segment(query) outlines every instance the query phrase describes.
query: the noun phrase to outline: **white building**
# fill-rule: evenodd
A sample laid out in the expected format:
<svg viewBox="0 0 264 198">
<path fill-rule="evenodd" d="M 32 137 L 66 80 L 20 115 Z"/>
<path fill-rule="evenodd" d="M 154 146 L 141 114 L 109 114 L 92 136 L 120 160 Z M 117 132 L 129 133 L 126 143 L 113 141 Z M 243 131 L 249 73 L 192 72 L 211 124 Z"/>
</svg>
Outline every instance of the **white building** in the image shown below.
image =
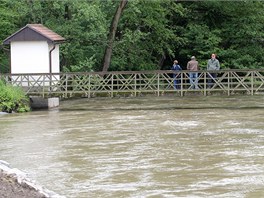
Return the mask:
<svg viewBox="0 0 264 198">
<path fill-rule="evenodd" d="M 54 32 L 41 24 L 28 24 L 12 35 L 5 39 L 3 43 L 7 45 L 10 44 L 10 54 L 11 52 L 10 61 L 10 74 L 23 74 L 28 73 L 32 74 L 49 73 L 56 73 L 60 72 L 59 48 L 59 44 L 65 41 L 63 37 Z"/>
</svg>

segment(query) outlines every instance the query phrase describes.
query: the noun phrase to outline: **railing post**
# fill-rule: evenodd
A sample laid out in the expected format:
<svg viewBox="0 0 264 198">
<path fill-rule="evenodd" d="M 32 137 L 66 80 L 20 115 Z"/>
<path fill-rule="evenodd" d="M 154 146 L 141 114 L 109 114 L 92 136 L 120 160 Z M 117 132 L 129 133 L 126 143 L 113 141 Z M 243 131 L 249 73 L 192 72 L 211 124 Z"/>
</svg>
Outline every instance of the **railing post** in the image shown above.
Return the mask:
<svg viewBox="0 0 264 198">
<path fill-rule="evenodd" d="M 134 79 L 134 97 L 136 97 L 137 89 L 137 74 L 135 74 Z"/>
<path fill-rule="evenodd" d="M 91 98 L 91 74 L 88 74 L 88 98 Z"/>
<path fill-rule="evenodd" d="M 68 95 L 68 74 L 66 74 L 65 79 L 66 77 L 65 88 L 65 96 L 67 99 Z"/>
<path fill-rule="evenodd" d="M 254 71 L 251 71 L 251 95 L 254 95 Z"/>
<path fill-rule="evenodd" d="M 183 75 L 186 75 L 182 72 L 180 73 L 181 77 L 181 85 L 180 94 L 182 98 L 183 96 L 183 82 L 184 84 L 183 79 Z"/>
<path fill-rule="evenodd" d="M 157 88 L 157 95 L 160 96 L 160 73 L 158 73 L 158 77 L 157 86 L 158 90 Z"/>
<path fill-rule="evenodd" d="M 207 94 L 207 82 L 206 84 L 207 80 L 207 72 L 204 72 L 204 96 L 208 95 Z"/>
<path fill-rule="evenodd" d="M 228 89 L 228 96 L 230 96 L 230 72 L 229 70 L 227 74 L 228 80 L 228 87 L 227 85 Z"/>
<path fill-rule="evenodd" d="M 113 91 L 114 84 L 113 86 L 114 80 L 113 78 L 114 74 L 111 74 L 111 98 L 113 98 L 113 93 L 114 89 Z"/>
<path fill-rule="evenodd" d="M 43 75 L 43 79 L 42 90 L 42 96 L 44 99 L 45 95 L 45 89 L 44 91 L 45 87 L 45 75 Z"/>
</svg>

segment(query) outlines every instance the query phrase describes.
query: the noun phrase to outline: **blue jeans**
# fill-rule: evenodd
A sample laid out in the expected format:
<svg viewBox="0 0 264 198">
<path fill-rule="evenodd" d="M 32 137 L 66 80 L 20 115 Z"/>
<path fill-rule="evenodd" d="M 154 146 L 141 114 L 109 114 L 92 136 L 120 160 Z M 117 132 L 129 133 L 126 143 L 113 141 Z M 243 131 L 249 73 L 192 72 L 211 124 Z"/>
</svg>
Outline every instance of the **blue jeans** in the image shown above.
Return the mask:
<svg viewBox="0 0 264 198">
<path fill-rule="evenodd" d="M 174 80 L 173 81 L 174 85 L 174 89 L 180 89 L 180 75 L 178 74 L 174 75 L 173 76 Z"/>
<path fill-rule="evenodd" d="M 198 74 L 197 72 L 190 72 L 189 74 L 189 78 L 192 90 L 193 89 L 195 89 L 193 88 L 198 89 L 198 84 L 197 80 Z"/>
</svg>

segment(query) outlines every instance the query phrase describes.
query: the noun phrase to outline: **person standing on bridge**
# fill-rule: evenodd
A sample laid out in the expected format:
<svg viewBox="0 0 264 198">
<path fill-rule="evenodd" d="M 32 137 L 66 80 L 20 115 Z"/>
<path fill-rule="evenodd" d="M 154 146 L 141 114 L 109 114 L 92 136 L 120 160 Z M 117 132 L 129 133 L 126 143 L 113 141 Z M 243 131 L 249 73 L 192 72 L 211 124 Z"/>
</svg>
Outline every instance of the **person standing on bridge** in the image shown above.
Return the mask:
<svg viewBox="0 0 264 198">
<path fill-rule="evenodd" d="M 207 67 L 208 72 L 209 70 L 208 77 L 208 88 L 211 88 L 212 87 L 214 83 L 216 78 L 217 78 L 217 73 L 213 71 L 217 71 L 220 70 L 220 64 L 218 59 L 216 59 L 216 54 L 212 54 L 211 57 L 212 58 L 208 60 Z"/>
<path fill-rule="evenodd" d="M 196 56 L 192 56 L 190 61 L 187 64 L 187 70 L 191 71 L 189 73 L 189 78 L 192 90 L 193 89 L 198 89 L 198 78 L 197 80 L 198 76 L 199 64 L 195 57 Z"/>
<path fill-rule="evenodd" d="M 174 89 L 180 89 L 180 84 L 179 86 L 180 82 L 180 78 L 179 80 L 180 75 L 178 73 L 174 72 L 173 75 Z M 181 71 L 182 69 L 180 65 L 179 65 L 177 60 L 174 60 L 173 67 L 172 65 L 171 70 L 176 71 Z"/>
</svg>

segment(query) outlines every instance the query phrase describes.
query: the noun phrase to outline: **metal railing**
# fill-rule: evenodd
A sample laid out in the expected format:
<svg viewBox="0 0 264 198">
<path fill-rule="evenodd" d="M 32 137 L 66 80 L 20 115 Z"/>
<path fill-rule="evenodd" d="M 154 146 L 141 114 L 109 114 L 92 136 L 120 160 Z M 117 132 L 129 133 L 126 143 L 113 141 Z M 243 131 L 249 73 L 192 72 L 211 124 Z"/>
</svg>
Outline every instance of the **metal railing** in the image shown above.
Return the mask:
<svg viewBox="0 0 264 198">
<path fill-rule="evenodd" d="M 24 74 L 1 74 L 1 77 L 14 86 L 21 86 L 28 95 L 36 95 L 45 97 L 58 96 L 66 98 L 75 96 L 90 97 L 102 96 L 113 97 L 122 95 L 127 96 L 136 96 L 144 94 L 154 94 L 158 96 L 171 93 L 183 96 L 189 93 L 195 92 L 206 96 L 207 95 L 216 93 L 228 95 L 237 94 L 247 94 L 252 95 L 264 92 L 264 72 L 263 68 L 258 70 L 231 70 L 209 71 L 198 71 L 198 76 L 194 82 L 198 87 L 192 86 L 189 76 L 189 71 L 184 71 L 176 72 L 169 70 L 141 71 L 99 72 L 62 73 Z"/>
</svg>

